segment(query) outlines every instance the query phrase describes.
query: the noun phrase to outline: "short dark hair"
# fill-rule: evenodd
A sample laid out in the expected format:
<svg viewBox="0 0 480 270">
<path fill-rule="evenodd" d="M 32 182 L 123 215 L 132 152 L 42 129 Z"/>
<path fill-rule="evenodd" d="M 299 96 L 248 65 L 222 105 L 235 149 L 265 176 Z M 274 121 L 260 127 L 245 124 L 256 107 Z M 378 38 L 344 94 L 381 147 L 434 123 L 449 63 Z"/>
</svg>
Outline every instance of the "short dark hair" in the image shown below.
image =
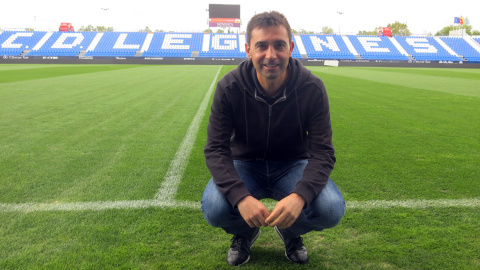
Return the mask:
<svg viewBox="0 0 480 270">
<path fill-rule="evenodd" d="M 250 44 L 253 29 L 258 28 L 265 28 L 273 26 L 277 26 L 282 25 L 286 28 L 290 43 L 292 40 L 292 32 L 289 24 L 287 19 L 282 13 L 275 11 L 271 11 L 269 12 L 265 12 L 254 15 L 250 20 L 247 25 L 247 43 Z"/>
</svg>

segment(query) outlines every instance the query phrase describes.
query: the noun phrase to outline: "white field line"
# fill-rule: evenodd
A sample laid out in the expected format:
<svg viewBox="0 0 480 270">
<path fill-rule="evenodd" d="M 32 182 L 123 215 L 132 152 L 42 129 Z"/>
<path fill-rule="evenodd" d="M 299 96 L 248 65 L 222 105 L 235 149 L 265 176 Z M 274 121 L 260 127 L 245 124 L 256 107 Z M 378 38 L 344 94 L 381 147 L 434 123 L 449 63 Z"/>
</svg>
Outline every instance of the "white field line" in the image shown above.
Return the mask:
<svg viewBox="0 0 480 270">
<path fill-rule="evenodd" d="M 193 209 L 200 209 L 200 203 L 184 201 L 186 202 L 174 201 L 162 201 L 155 199 L 152 200 L 143 200 L 121 201 L 108 201 L 90 202 L 54 203 L 32 203 L 10 204 L 0 204 L 0 212 L 24 212 L 26 213 L 31 212 L 54 211 L 99 211 L 115 209 L 139 209 L 155 207 L 156 208 L 170 208 Z"/>
<path fill-rule="evenodd" d="M 401 201 L 380 200 L 360 201 L 347 201 L 346 204 L 347 208 L 358 209 L 364 209 L 387 208 L 398 207 L 415 209 L 430 208 L 445 208 L 454 207 L 473 208 L 480 207 L 480 198 L 473 198 L 469 199 L 437 199 L 433 200 L 419 199 L 413 199 Z"/>
<path fill-rule="evenodd" d="M 193 120 L 192 121 L 186 134 L 170 165 L 165 178 L 161 186 L 155 196 L 155 200 L 169 201 L 173 201 L 177 191 L 177 189 L 188 163 L 188 158 L 189 158 L 202 120 L 208 105 L 212 93 L 215 87 L 216 82 L 222 67 L 220 66 L 204 98 L 201 103 Z"/>
<path fill-rule="evenodd" d="M 188 201 L 167 201 L 156 199 L 151 200 L 114 201 L 87 202 L 56 203 L 32 203 L 10 204 L 0 204 L 0 213 L 5 212 L 22 212 L 27 213 L 31 212 L 54 211 L 99 211 L 115 209 L 137 209 L 152 208 L 189 209 L 200 210 L 200 202 Z M 480 198 L 474 198 L 470 199 L 441 199 L 433 200 L 415 199 L 400 201 L 379 200 L 363 201 L 346 201 L 347 212 L 350 209 L 363 209 L 367 210 L 372 209 L 403 208 L 414 209 L 441 208 L 451 208 L 455 207 L 462 208 L 480 208 Z M 274 207 L 274 202 L 270 201 L 265 204 L 270 210 Z"/>
</svg>

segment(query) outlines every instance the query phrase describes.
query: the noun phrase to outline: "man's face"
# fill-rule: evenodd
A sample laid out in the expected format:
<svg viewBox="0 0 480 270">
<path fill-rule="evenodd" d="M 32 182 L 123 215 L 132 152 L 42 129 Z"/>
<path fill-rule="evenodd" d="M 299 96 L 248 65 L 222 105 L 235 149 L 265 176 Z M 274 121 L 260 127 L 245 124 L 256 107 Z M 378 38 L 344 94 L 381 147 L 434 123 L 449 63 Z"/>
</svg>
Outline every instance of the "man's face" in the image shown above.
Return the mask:
<svg viewBox="0 0 480 270">
<path fill-rule="evenodd" d="M 253 64 L 257 71 L 257 77 L 262 86 L 268 81 L 272 82 L 281 83 L 286 79 L 286 71 L 290 57 L 293 51 L 294 45 L 293 41 L 289 43 L 289 34 L 284 26 L 280 25 L 281 26 L 273 26 L 266 28 L 256 28 L 252 30 L 250 44 L 246 44 L 246 50 L 248 58 L 252 60 Z"/>
</svg>

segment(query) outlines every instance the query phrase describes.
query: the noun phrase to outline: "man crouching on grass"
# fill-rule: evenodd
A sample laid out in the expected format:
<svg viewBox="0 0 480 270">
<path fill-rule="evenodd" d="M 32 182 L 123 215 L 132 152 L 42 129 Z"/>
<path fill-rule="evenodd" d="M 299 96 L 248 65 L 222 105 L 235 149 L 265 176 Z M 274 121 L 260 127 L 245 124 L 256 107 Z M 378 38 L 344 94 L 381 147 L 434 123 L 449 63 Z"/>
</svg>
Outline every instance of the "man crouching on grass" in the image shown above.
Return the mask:
<svg viewBox="0 0 480 270">
<path fill-rule="evenodd" d="M 294 47 L 291 30 L 287 19 L 280 13 L 273 11 L 256 15 L 248 22 L 246 52 L 249 59 L 227 74 L 218 82 L 211 109 L 207 133 L 207 142 L 204 149 L 206 164 L 210 171 L 212 178 L 204 190 L 202 201 L 202 210 L 205 218 L 210 225 L 224 229 L 229 234 L 234 234 L 226 262 L 234 266 L 246 263 L 250 257 L 250 248 L 259 236 L 261 227 L 273 227 L 286 246 L 285 256 L 291 261 L 302 264 L 309 260 L 301 236 L 313 230 L 318 231 L 336 226 L 344 215 L 345 203 L 341 193 L 330 177 L 335 161 L 328 99 L 324 83 L 296 60 L 291 57 Z M 278 201 L 271 212 L 264 205 L 260 199 L 270 198 Z"/>
</svg>

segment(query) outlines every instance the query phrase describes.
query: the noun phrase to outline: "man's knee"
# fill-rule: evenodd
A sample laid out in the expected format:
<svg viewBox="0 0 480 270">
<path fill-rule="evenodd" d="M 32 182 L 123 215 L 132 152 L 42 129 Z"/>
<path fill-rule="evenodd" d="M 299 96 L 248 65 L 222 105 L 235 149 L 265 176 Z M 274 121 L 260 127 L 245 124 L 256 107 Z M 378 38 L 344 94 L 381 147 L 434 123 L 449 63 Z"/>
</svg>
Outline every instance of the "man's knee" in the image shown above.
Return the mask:
<svg viewBox="0 0 480 270">
<path fill-rule="evenodd" d="M 313 203 L 312 208 L 313 206 L 312 216 L 315 216 L 322 225 L 322 229 L 330 228 L 334 227 L 339 224 L 345 213 L 345 202 L 341 193 L 331 179 L 330 179 L 328 184 L 317 198 Z"/>
<path fill-rule="evenodd" d="M 223 227 L 225 222 L 226 213 L 229 212 L 225 209 L 221 207 L 220 207 L 211 201 L 206 200 L 202 200 L 202 206 L 201 208 L 205 219 L 211 226 L 218 227 Z"/>
<path fill-rule="evenodd" d="M 335 200 L 330 202 L 330 208 L 327 213 L 329 214 L 325 215 L 324 214 L 323 222 L 323 226 L 326 228 L 331 228 L 337 226 L 340 222 L 344 215 L 345 211 L 345 202 L 342 198 L 341 200 Z"/>
<path fill-rule="evenodd" d="M 204 217 L 207 222 L 211 225 L 215 227 L 222 227 L 224 224 L 229 214 L 231 206 L 224 196 L 218 190 L 212 183 L 209 183 L 206 188 L 202 197 L 201 208 Z"/>
</svg>

